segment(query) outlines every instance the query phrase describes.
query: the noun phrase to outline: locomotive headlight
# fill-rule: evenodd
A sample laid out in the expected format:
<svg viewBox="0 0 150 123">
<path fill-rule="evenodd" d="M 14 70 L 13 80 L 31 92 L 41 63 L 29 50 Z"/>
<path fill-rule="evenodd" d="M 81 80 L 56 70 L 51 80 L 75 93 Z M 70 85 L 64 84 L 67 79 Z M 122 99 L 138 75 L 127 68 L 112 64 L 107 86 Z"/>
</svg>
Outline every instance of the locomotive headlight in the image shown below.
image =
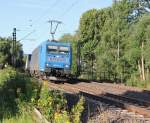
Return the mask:
<svg viewBox="0 0 150 123">
<path fill-rule="evenodd" d="M 68 66 L 70 65 L 65 65 L 66 68 L 70 67 Z"/>
<path fill-rule="evenodd" d="M 46 64 L 47 68 L 49 65 L 50 64 Z"/>
</svg>

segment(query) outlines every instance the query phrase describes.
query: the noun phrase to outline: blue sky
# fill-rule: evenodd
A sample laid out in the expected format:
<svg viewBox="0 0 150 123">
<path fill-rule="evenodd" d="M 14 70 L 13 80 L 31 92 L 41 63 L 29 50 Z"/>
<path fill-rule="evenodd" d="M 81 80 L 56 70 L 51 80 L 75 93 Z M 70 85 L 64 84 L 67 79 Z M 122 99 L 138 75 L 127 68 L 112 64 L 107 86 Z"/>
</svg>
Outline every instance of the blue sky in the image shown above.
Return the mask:
<svg viewBox="0 0 150 123">
<path fill-rule="evenodd" d="M 24 38 L 25 39 L 20 41 L 23 45 L 23 48 L 25 53 L 31 53 L 34 48 L 38 46 L 41 42 L 46 40 L 52 36 L 49 34 L 50 26 L 47 22 L 49 19 L 53 19 L 62 21 L 63 23 L 59 26 L 55 36 L 56 40 L 57 39 L 66 33 L 70 33 L 73 34 L 78 28 L 81 15 L 86 11 L 90 9 L 95 8 L 99 9 L 113 5 L 112 4 L 112 0 L 0 0 L 0 16 L 1 14 L 0 21 L 0 36 L 3 37 L 7 37 L 12 35 L 12 31 L 14 27 L 16 27 L 18 31 L 17 32 L 17 39 L 19 40 Z M 29 36 L 25 38 L 24 37 L 29 34 Z"/>
</svg>

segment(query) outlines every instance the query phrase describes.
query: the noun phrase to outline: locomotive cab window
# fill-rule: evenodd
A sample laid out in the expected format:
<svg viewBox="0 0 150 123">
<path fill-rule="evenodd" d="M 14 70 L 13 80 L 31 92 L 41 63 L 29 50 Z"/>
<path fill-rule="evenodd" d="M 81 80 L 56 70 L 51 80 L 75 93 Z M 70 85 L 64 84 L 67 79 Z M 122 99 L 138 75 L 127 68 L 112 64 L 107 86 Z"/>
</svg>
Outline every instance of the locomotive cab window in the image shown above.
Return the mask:
<svg viewBox="0 0 150 123">
<path fill-rule="evenodd" d="M 47 52 L 50 53 L 57 53 L 58 51 L 58 46 L 48 46 L 47 48 Z"/>
<path fill-rule="evenodd" d="M 47 48 L 47 53 L 54 53 L 67 54 L 69 53 L 69 47 L 61 46 L 53 46 L 49 45 Z"/>
<path fill-rule="evenodd" d="M 59 47 L 59 53 L 66 54 L 70 53 L 69 52 L 69 48 L 67 47 L 61 47 L 63 46 Z"/>
</svg>

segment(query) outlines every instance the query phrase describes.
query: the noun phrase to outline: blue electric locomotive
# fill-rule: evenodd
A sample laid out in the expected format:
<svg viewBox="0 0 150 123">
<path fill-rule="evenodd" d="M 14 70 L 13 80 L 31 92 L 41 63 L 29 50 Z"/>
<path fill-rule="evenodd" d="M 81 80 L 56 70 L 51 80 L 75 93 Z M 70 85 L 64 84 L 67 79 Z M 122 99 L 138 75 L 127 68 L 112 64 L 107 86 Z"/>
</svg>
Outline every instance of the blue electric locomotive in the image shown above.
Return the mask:
<svg viewBox="0 0 150 123">
<path fill-rule="evenodd" d="M 35 75 L 38 76 L 48 76 L 63 77 L 67 77 L 69 76 L 71 71 L 72 57 L 72 52 L 71 45 L 70 43 L 66 43 L 57 41 L 51 41 L 47 40 L 37 47 L 32 53 L 30 64 L 30 73 Z"/>
</svg>

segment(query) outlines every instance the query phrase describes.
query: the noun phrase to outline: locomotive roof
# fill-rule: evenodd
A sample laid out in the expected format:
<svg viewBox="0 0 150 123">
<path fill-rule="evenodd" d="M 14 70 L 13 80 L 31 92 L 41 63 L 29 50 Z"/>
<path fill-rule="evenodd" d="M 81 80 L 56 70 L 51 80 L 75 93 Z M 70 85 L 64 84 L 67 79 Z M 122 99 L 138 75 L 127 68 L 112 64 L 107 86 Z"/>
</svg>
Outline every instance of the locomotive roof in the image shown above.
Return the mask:
<svg viewBox="0 0 150 123">
<path fill-rule="evenodd" d="M 72 44 L 70 43 L 59 41 L 50 41 L 48 40 L 44 42 L 46 44 L 60 46 L 58 45 L 65 46 L 70 46 Z"/>
<path fill-rule="evenodd" d="M 71 43 L 64 42 L 60 41 L 51 41 L 47 40 L 43 42 L 31 52 L 34 52 L 37 48 L 38 50 L 39 46 L 44 45 L 48 45 L 49 43 L 49 45 L 62 46 L 66 46 L 70 47 L 71 45 Z"/>
</svg>

